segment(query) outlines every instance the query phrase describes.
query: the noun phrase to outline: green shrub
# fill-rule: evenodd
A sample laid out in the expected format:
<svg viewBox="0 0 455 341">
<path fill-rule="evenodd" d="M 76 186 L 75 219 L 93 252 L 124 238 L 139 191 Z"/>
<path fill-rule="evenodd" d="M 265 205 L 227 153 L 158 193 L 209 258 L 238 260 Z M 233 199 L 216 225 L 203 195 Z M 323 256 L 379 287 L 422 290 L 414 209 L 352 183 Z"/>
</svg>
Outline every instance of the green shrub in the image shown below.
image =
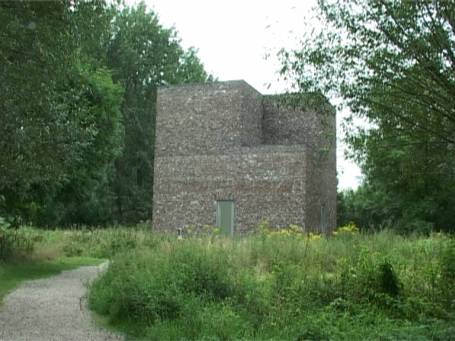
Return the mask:
<svg viewBox="0 0 455 341">
<path fill-rule="evenodd" d="M 92 292 L 99 293 L 93 295 L 92 306 L 96 310 L 102 313 L 109 313 L 113 320 L 127 319 L 145 323 L 155 322 L 159 320 L 177 318 L 183 309 L 182 302 L 188 301 L 184 297 L 191 297 L 209 302 L 223 300 L 231 296 L 235 290 L 235 285 L 231 280 L 224 263 L 222 254 L 209 255 L 201 244 L 187 245 L 183 240 L 180 248 L 170 248 L 168 244 L 163 244 L 161 248 L 131 253 L 125 253 L 115 257 L 107 275 L 93 285 Z M 106 291 L 104 287 L 110 287 L 111 291 Z M 134 264 L 129 260 L 134 259 Z M 107 299 L 106 295 L 111 295 Z"/>
<path fill-rule="evenodd" d="M 435 328 L 450 330 L 449 325 L 454 322 L 453 307 L 447 304 L 447 289 L 443 285 L 451 275 L 451 257 L 450 238 L 444 235 L 432 235 L 428 237 L 403 237 L 388 231 L 370 235 L 350 232 L 349 237 L 323 238 L 310 238 L 301 233 L 262 233 L 239 239 L 228 239 L 211 235 L 185 238 L 181 240 L 168 236 L 155 237 L 153 245 L 148 246 L 140 241 L 132 251 L 126 248 L 116 254 L 107 273 L 91 286 L 90 303 L 92 309 L 109 317 L 114 324 L 121 325 L 136 336 L 152 339 L 309 339 L 406 339 L 410 334 L 419 340 L 439 335 Z"/>
<path fill-rule="evenodd" d="M 452 238 L 444 247 L 441 256 L 440 263 L 441 271 L 440 282 L 440 286 L 442 294 L 446 296 L 446 305 L 455 311 L 455 239 Z"/>
<path fill-rule="evenodd" d="M 448 283 L 455 283 L 455 239 L 451 239 L 445 246 L 441 258 L 441 264 L 442 280 Z"/>
<path fill-rule="evenodd" d="M 393 297 L 397 297 L 400 293 L 401 288 L 400 287 L 400 283 L 392 265 L 389 261 L 385 260 L 379 267 L 379 274 L 380 288 L 382 292 L 389 295 Z"/>
</svg>

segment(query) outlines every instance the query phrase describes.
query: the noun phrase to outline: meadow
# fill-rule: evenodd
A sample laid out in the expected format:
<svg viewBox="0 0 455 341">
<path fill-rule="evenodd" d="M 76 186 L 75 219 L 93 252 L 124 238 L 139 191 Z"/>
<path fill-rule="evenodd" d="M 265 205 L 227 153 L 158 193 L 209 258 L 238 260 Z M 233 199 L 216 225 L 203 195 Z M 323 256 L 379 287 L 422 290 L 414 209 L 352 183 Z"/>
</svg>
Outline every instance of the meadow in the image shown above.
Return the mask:
<svg viewBox="0 0 455 341">
<path fill-rule="evenodd" d="M 92 262 L 98 259 L 110 259 L 110 266 L 106 273 L 91 285 L 89 300 L 90 308 L 114 328 L 121 330 L 134 339 L 157 340 L 191 339 L 220 340 L 236 339 L 303 340 L 376 339 L 449 340 L 455 338 L 455 240 L 448 235 L 435 233 L 427 236 L 402 236 L 387 230 L 372 234 L 361 233 L 353 226 L 344 227 L 328 238 L 313 234 L 300 233 L 296 226 L 278 231 L 263 225 L 255 234 L 231 239 L 220 236 L 214 231 L 189 235 L 181 239 L 173 235 L 152 233 L 144 227 L 133 228 L 88 229 L 65 231 L 45 231 L 29 228 L 21 232 L 34 242 L 33 250 L 23 257 L 22 264 L 74 259 L 75 263 Z M 10 262 L 4 260 L 0 268 L 0 278 Z"/>
<path fill-rule="evenodd" d="M 46 230 L 25 226 L 18 229 L 7 228 L 0 225 L 0 302 L 5 295 L 26 280 L 38 279 L 55 275 L 64 270 L 69 270 L 85 265 L 96 265 L 112 257 L 120 251 L 133 248 L 139 243 L 144 246 L 148 245 L 146 241 L 152 238 L 151 234 L 144 227 L 127 228 L 87 229 L 89 228 L 60 230 Z"/>
</svg>

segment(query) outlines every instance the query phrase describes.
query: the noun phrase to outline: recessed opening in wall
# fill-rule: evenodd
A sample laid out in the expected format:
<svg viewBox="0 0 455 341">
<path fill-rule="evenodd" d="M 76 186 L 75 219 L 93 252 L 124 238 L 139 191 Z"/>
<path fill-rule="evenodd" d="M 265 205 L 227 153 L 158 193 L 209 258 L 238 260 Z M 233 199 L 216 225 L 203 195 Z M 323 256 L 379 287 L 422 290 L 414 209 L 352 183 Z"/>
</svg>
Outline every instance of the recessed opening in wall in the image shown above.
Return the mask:
<svg viewBox="0 0 455 341">
<path fill-rule="evenodd" d="M 324 233 L 324 235 L 327 231 L 327 224 L 328 220 L 327 213 L 327 209 L 325 204 L 323 204 L 321 205 L 320 216 L 320 232 Z"/>
<path fill-rule="evenodd" d="M 220 228 L 222 233 L 226 235 L 234 235 L 234 200 L 218 200 L 216 203 L 216 226 Z"/>
</svg>

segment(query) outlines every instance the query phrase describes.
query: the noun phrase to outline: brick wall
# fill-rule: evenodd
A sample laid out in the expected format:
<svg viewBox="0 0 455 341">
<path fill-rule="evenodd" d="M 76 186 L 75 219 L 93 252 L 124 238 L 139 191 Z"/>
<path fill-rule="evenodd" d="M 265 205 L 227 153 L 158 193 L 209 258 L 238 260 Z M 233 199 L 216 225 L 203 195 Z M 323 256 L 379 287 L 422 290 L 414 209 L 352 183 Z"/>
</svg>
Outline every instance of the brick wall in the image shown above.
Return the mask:
<svg viewBox="0 0 455 341">
<path fill-rule="evenodd" d="M 169 157 L 156 158 L 155 169 L 154 227 L 159 228 L 180 228 L 190 225 L 215 225 L 215 205 L 217 200 L 233 200 L 235 207 L 235 227 L 237 232 L 244 232 L 255 225 L 263 219 L 268 219 L 273 226 L 286 226 L 291 223 L 304 225 L 305 152 L 294 146 L 268 146 L 253 148 L 243 148 L 241 152 L 228 154 Z"/>
<path fill-rule="evenodd" d="M 335 115 L 334 110 L 299 110 L 282 104 L 278 105 L 268 96 L 266 101 L 256 90 L 243 81 L 232 81 L 164 88 L 159 90 L 157 104 L 153 218 L 153 227 L 159 229 L 169 229 L 182 228 L 189 225 L 215 225 L 217 200 L 233 200 L 235 207 L 235 226 L 237 232 L 244 232 L 254 227 L 263 219 L 268 219 L 273 226 L 281 227 L 296 223 L 308 229 L 329 231 L 335 227 L 336 204 Z"/>
<path fill-rule="evenodd" d="M 168 155 L 172 156 L 185 155 L 218 154 L 245 146 L 259 145 L 262 139 L 261 122 L 262 117 L 261 102 L 261 95 L 253 88 L 243 81 L 233 81 L 229 82 L 220 82 L 198 85 L 189 85 L 159 89 L 157 102 L 156 133 L 155 155 L 160 156 Z"/>
</svg>

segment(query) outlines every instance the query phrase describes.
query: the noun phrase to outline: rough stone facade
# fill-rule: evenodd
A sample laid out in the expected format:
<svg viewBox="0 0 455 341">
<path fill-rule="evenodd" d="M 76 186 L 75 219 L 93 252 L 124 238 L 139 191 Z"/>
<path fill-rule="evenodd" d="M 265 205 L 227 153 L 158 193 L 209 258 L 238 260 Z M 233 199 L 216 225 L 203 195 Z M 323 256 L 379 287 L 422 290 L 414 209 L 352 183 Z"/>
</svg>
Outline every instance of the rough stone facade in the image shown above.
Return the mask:
<svg viewBox="0 0 455 341">
<path fill-rule="evenodd" d="M 271 226 L 280 227 L 296 224 L 308 230 L 328 232 L 334 228 L 336 223 L 336 155 L 335 112 L 330 106 L 328 110 L 304 110 L 281 104 L 271 96 L 265 97 L 243 81 L 230 81 L 162 88 L 158 90 L 157 106 L 153 210 L 153 228 L 158 229 L 173 229 L 216 224 L 216 206 L 218 200 L 232 200 L 235 208 L 234 227 L 236 233 L 243 233 L 255 227 L 260 221 L 267 219 Z"/>
</svg>

